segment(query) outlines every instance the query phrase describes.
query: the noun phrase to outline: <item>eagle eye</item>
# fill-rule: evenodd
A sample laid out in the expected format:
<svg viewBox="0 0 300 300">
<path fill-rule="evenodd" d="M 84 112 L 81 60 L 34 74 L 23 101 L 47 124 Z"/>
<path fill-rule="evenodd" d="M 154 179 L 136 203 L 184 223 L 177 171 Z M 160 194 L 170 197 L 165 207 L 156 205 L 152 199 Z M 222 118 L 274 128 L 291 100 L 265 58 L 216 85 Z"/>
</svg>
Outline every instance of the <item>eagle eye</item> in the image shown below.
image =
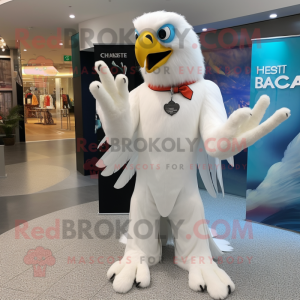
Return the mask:
<svg viewBox="0 0 300 300">
<path fill-rule="evenodd" d="M 163 39 L 168 38 L 166 37 L 170 35 L 169 29 L 167 26 L 166 29 L 160 29 L 158 33 L 159 38 L 163 40 Z M 167 33 L 168 31 L 168 35 Z"/>
<path fill-rule="evenodd" d="M 157 35 L 160 40 L 161 41 L 167 43 L 171 42 L 174 39 L 175 35 L 175 29 L 173 25 L 169 24 L 166 24 L 159 28 L 158 32 L 157 30 Z"/>
<path fill-rule="evenodd" d="M 135 29 L 135 39 L 138 39 L 139 35 L 138 31 Z"/>
</svg>

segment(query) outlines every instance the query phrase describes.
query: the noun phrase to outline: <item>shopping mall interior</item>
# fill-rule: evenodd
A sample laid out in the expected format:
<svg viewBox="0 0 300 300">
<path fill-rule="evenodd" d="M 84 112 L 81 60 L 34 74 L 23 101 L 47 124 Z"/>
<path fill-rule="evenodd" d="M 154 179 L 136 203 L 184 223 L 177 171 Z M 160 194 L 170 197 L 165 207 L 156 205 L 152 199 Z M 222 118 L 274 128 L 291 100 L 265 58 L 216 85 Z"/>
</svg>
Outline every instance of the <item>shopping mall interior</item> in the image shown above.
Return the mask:
<svg viewBox="0 0 300 300">
<path fill-rule="evenodd" d="M 79 1 L 0 0 L 0 299 L 7 300 L 186 299 L 293 300 L 300 299 L 299 277 L 300 221 L 300 127 L 298 114 L 300 110 L 300 5 L 296 0 L 243 1 L 239 0 L 213 1 L 194 0 L 180 1 L 95 0 Z M 212 141 L 219 139 L 213 154 L 204 139 Z M 192 154 L 183 154 L 184 150 L 193 148 L 198 147 Z M 114 137 L 122 142 L 114 151 Z M 230 143 L 225 151 L 221 140 Z M 166 139 L 159 150 L 160 139 Z M 138 140 L 146 145 L 142 150 Z"/>
<path fill-rule="evenodd" d="M 32 141 L 52 140 L 61 139 L 75 139 L 74 102 L 72 72 L 71 63 L 54 65 L 50 69 L 49 65 L 41 70 L 43 74 L 39 74 L 39 67 L 26 66 L 22 67 L 23 87 L 25 114 L 25 134 L 27 142 Z"/>
</svg>

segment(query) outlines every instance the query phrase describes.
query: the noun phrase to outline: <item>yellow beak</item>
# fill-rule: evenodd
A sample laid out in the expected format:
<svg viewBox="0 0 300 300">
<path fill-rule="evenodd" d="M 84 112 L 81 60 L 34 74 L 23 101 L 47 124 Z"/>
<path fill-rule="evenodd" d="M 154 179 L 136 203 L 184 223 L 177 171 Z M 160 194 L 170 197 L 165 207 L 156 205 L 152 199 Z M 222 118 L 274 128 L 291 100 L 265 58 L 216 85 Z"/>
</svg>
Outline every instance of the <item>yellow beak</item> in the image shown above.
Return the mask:
<svg viewBox="0 0 300 300">
<path fill-rule="evenodd" d="M 170 57 L 173 51 L 172 48 L 168 48 L 161 45 L 151 32 L 147 31 L 141 34 L 136 41 L 135 46 L 135 52 L 136 58 L 140 66 L 144 68 L 145 61 L 146 59 L 146 66 L 145 68 L 148 73 L 151 73 L 161 66 L 165 64 Z"/>
</svg>

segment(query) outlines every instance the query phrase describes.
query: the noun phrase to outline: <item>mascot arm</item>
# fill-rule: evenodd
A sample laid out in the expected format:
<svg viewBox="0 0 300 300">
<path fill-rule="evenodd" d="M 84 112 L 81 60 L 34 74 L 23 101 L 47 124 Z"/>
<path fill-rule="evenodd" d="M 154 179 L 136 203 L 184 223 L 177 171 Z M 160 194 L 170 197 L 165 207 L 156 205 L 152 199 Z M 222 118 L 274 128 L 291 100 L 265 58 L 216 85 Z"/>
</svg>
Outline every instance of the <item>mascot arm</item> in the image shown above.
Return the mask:
<svg viewBox="0 0 300 300">
<path fill-rule="evenodd" d="M 129 93 L 128 88 L 128 79 L 125 75 L 121 74 L 118 75 L 115 80 L 108 67 L 102 60 L 95 63 L 95 69 L 99 75 L 101 82 L 95 81 L 90 84 L 90 91 L 100 106 L 100 119 L 103 125 L 103 128 L 110 145 L 112 139 L 117 139 L 118 143 L 123 143 L 127 138 L 131 139 L 137 127 L 139 121 L 138 104 L 138 94 L 136 89 Z"/>
<path fill-rule="evenodd" d="M 260 97 L 253 109 L 247 107 L 236 109 L 227 120 L 226 113 L 221 93 L 217 85 L 211 81 L 205 80 L 206 95 L 201 109 L 200 122 L 200 131 L 204 146 L 208 155 L 221 159 L 227 159 L 253 144 L 258 140 L 273 130 L 290 116 L 290 110 L 286 108 L 282 108 L 278 110 L 269 118 L 261 124 L 260 123 L 270 103 L 270 98 L 265 95 Z"/>
</svg>

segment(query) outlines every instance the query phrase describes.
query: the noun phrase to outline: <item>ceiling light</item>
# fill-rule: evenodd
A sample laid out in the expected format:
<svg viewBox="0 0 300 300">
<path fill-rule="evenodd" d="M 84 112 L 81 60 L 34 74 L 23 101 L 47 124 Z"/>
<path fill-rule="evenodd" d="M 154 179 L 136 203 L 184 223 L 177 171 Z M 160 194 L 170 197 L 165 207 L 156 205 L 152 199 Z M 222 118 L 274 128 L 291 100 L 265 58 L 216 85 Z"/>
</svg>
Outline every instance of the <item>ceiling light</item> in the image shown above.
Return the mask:
<svg viewBox="0 0 300 300">
<path fill-rule="evenodd" d="M 75 15 L 72 14 L 68 16 L 71 18 L 75 18 Z"/>
<path fill-rule="evenodd" d="M 205 32 L 207 31 L 207 28 L 203 28 L 202 31 Z"/>
<path fill-rule="evenodd" d="M 272 19 L 277 18 L 277 14 L 271 14 L 270 17 Z"/>
<path fill-rule="evenodd" d="M 40 66 L 36 67 L 32 66 L 25 66 L 23 67 L 22 68 L 22 74 L 25 75 L 30 75 L 47 76 L 56 76 L 58 72 L 56 68 L 53 66 Z"/>
<path fill-rule="evenodd" d="M 11 1 L 13 0 L 0 0 L 0 5 L 4 4 Z"/>
<path fill-rule="evenodd" d="M 3 53 L 5 50 L 3 47 L 2 49 Z"/>
<path fill-rule="evenodd" d="M 24 51 L 27 51 L 27 49 L 24 49 Z"/>
<path fill-rule="evenodd" d="M 60 43 L 58 44 L 62 46 L 63 44 L 64 43 Z"/>
</svg>

